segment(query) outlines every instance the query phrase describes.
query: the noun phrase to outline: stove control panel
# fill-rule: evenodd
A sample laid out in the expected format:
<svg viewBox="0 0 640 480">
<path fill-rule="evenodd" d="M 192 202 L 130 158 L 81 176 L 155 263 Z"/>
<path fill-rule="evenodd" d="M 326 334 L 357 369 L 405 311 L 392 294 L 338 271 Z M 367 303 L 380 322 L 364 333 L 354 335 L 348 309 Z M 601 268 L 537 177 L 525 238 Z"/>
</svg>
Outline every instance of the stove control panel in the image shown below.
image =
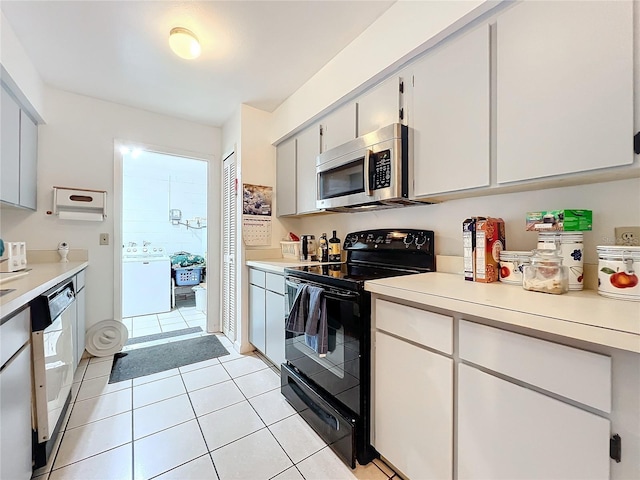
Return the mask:
<svg viewBox="0 0 640 480">
<path fill-rule="evenodd" d="M 348 251 L 377 250 L 377 251 L 392 250 L 418 250 L 433 253 L 434 237 L 434 232 L 429 230 L 401 229 L 395 230 L 372 230 L 350 233 L 346 236 L 343 248 Z"/>
</svg>

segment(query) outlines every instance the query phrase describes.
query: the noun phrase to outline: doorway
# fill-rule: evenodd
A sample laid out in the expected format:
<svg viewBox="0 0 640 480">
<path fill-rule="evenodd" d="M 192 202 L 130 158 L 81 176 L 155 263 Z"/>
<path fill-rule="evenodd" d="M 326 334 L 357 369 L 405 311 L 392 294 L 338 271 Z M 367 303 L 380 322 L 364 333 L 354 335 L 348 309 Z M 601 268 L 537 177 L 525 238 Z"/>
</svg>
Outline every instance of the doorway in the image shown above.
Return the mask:
<svg viewBox="0 0 640 480">
<path fill-rule="evenodd" d="M 120 258 L 121 318 L 128 330 L 130 338 L 145 337 L 153 335 L 200 335 L 207 331 L 207 293 L 206 286 L 208 246 L 207 224 L 208 161 L 143 149 L 122 147 L 120 151 L 122 158 L 121 173 L 121 237 L 122 250 Z"/>
</svg>

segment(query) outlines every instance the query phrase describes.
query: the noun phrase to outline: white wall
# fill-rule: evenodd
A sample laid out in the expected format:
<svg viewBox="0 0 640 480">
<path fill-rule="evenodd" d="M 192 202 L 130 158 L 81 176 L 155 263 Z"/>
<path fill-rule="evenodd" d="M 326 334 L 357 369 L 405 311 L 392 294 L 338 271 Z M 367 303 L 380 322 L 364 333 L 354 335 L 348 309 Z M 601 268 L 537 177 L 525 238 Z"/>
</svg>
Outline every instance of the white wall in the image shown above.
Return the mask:
<svg viewBox="0 0 640 480">
<path fill-rule="evenodd" d="M 2 79 L 18 98 L 23 105 L 39 122 L 46 118 L 44 102 L 44 84 L 35 68 L 15 34 L 4 14 L 0 11 L 0 62 L 3 71 Z"/>
<path fill-rule="evenodd" d="M 219 129 L 65 92 L 55 89 L 45 88 L 45 108 L 47 112 L 47 124 L 39 127 L 38 184 L 38 208 L 36 212 L 6 208 L 2 210 L 1 227 L 3 238 L 9 240 L 26 240 L 29 249 L 55 249 L 60 241 L 67 241 L 72 248 L 88 249 L 90 266 L 87 270 L 87 328 L 103 319 L 111 319 L 120 314 L 114 314 L 114 249 L 121 246 L 113 244 L 115 222 L 117 215 L 114 211 L 114 139 L 123 139 L 148 145 L 156 145 L 159 151 L 177 149 L 187 153 L 192 152 L 194 158 L 213 158 L 209 171 L 210 186 L 220 184 L 220 151 L 221 133 Z M 45 213 L 52 208 L 52 189 L 53 185 L 104 190 L 108 192 L 108 218 L 103 222 L 62 221 Z M 209 285 L 210 311 L 219 311 L 219 280 L 211 275 Z M 219 200 L 209 202 L 209 224 L 219 225 Z M 210 229 L 209 251 L 219 251 L 220 245 L 217 230 Z M 109 233 L 112 241 L 109 246 L 99 246 L 99 236 L 101 232 Z M 210 271 L 220 271 L 218 258 L 210 258 Z"/>
<path fill-rule="evenodd" d="M 416 55 L 425 51 L 462 26 L 496 6 L 500 1 L 476 0 L 454 1 L 449 0 L 401 1 L 395 3 L 368 28 L 350 44 L 340 52 L 306 83 L 286 100 L 274 111 L 272 120 L 271 141 L 276 142 L 301 126 L 309 123 L 322 112 L 332 108 L 345 100 L 345 96 L 352 95 L 372 85 Z"/>
<path fill-rule="evenodd" d="M 369 212 L 331 214 L 295 220 L 296 233 L 309 233 L 317 235 L 337 229 L 339 238 L 344 241 L 346 234 L 350 232 L 375 228 L 410 228 L 435 230 L 435 249 L 437 254 L 462 256 L 462 221 L 471 216 L 487 216 L 502 217 L 506 224 L 506 250 L 529 250 L 536 247 L 537 233 L 525 231 L 525 216 L 528 211 L 563 209 L 589 209 L 593 211 L 593 231 L 585 233 L 585 263 L 597 263 L 596 245 L 615 244 L 614 226 L 640 226 L 640 203 L 637 196 L 640 191 L 640 179 L 634 179 L 579 186 L 550 189 L 447 201 L 439 204 L 407 207 Z"/>
<path fill-rule="evenodd" d="M 182 251 L 204 256 L 207 249 L 207 228 L 198 228 L 197 217 L 202 219 L 200 227 L 206 226 L 207 210 L 207 162 L 151 152 L 143 151 L 137 156 L 125 155 L 123 159 L 123 191 L 122 242 L 125 246 L 131 241 L 142 247 L 143 241 L 150 242 L 153 247 L 161 247 L 169 254 Z M 172 223 L 169 218 L 169 209 L 181 209 L 182 217 L 179 224 Z M 192 224 L 189 228 L 183 224 L 188 221 Z"/>
</svg>

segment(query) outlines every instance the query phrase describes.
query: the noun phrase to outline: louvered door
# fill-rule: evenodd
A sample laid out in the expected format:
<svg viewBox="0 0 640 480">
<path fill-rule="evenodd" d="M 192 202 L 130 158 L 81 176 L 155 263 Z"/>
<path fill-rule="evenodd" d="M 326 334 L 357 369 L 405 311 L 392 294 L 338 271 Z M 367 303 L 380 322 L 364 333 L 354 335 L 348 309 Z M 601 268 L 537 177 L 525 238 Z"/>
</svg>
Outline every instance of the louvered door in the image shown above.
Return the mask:
<svg viewBox="0 0 640 480">
<path fill-rule="evenodd" d="M 235 260 L 236 238 L 236 175 L 235 152 L 225 159 L 223 163 L 223 251 L 222 308 L 222 331 L 231 341 L 235 341 L 236 335 L 236 273 Z"/>
</svg>

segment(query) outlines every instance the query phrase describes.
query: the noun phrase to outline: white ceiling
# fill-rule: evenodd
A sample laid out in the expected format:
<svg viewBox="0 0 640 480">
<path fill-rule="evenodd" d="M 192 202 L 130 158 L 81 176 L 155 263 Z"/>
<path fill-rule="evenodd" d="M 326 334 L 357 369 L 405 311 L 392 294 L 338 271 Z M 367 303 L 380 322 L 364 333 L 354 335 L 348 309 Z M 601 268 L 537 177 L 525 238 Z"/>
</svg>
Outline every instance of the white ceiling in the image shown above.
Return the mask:
<svg viewBox="0 0 640 480">
<path fill-rule="evenodd" d="M 105 1 L 21 1 L 1 0 L 1 9 L 45 83 L 59 89 L 220 127 L 242 103 L 271 112 L 389 8 L 395 0 L 373 1 L 268 1 Z M 202 54 L 199 59 L 188 61 L 175 56 L 168 47 L 168 32 L 174 26 L 183 26 L 193 31 L 201 40 Z"/>
</svg>

